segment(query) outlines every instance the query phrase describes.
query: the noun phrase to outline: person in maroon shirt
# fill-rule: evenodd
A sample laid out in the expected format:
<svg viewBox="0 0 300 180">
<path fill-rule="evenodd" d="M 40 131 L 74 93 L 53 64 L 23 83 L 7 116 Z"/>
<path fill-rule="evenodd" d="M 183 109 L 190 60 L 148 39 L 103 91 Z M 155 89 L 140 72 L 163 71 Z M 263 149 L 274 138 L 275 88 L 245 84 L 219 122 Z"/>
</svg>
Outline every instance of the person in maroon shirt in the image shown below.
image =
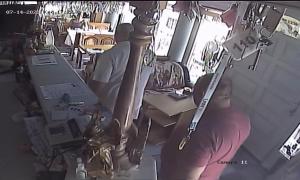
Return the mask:
<svg viewBox="0 0 300 180">
<path fill-rule="evenodd" d="M 161 163 L 160 178 L 163 180 L 218 180 L 222 172 L 227 164 L 240 164 L 240 162 L 231 161 L 237 151 L 247 138 L 250 132 L 250 121 L 248 117 L 236 109 L 231 106 L 231 99 L 232 83 L 229 78 L 223 77 L 220 82 L 209 103 L 203 115 L 201 120 L 198 124 L 195 132 L 191 134 L 191 140 L 187 143 L 182 151 L 177 150 L 179 143 L 186 134 L 189 124 L 193 117 L 195 110 L 185 113 L 180 119 L 167 142 L 162 149 L 161 158 Z M 207 74 L 198 79 L 194 87 L 193 97 L 196 105 L 199 105 L 200 102 L 205 93 L 213 74 Z"/>
</svg>

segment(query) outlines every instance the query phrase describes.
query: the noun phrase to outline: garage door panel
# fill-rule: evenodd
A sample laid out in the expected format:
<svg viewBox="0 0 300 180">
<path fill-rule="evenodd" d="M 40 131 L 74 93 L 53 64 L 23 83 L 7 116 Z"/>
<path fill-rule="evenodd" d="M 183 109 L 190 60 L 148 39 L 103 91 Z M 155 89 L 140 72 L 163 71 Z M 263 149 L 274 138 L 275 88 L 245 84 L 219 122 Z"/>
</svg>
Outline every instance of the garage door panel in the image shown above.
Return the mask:
<svg viewBox="0 0 300 180">
<path fill-rule="evenodd" d="M 300 49 L 299 45 L 295 44 L 293 45 L 291 45 L 287 47 L 285 47 L 284 54 L 282 59 L 279 60 L 284 63 L 285 63 L 289 66 L 295 69 L 295 70 L 299 70 L 300 68 Z"/>
<path fill-rule="evenodd" d="M 243 71 L 247 73 L 249 75 L 254 78 L 262 78 L 265 74 L 265 70 L 266 72 L 269 65 L 269 62 L 272 58 L 270 55 L 269 58 L 262 58 L 263 60 L 264 61 L 259 61 L 258 64 L 256 71 L 249 70 L 248 67 L 251 65 L 253 65 L 256 55 L 255 53 L 242 60 L 243 61 L 237 61 L 233 63 L 234 68 L 238 69 L 238 71 Z M 263 57 L 265 55 L 263 54 L 260 56 Z"/>
<path fill-rule="evenodd" d="M 257 84 L 256 83 L 241 75 L 239 76 L 234 76 L 232 79 L 233 85 L 233 89 L 237 89 L 237 93 L 241 93 L 245 96 L 252 96 L 254 95 L 257 88 Z"/>
<path fill-rule="evenodd" d="M 282 34 L 277 32 L 278 33 L 273 34 L 273 38 L 272 36 L 271 41 L 274 43 L 268 47 L 264 52 L 265 53 L 275 58 L 282 57 L 282 55 L 284 52 L 284 50 L 286 46 L 285 35 Z"/>
<path fill-rule="evenodd" d="M 251 127 L 252 127 L 251 132 L 249 137 L 245 143 L 246 148 L 253 154 L 257 156 L 258 159 L 263 159 L 269 151 L 269 149 L 267 148 L 263 148 L 266 147 L 272 146 L 274 145 L 274 141 L 272 144 L 271 139 L 273 139 L 274 133 L 272 133 L 272 129 L 274 129 L 274 126 L 270 125 L 265 118 L 261 116 L 256 113 L 252 113 L 254 114 L 250 115 L 251 123 L 252 124 Z M 254 137 L 258 137 L 256 136 L 263 137 L 265 138 L 263 139 L 269 139 L 269 141 L 259 141 Z"/>
<path fill-rule="evenodd" d="M 233 94 L 234 104 L 241 104 L 251 116 L 252 130 L 250 137 L 246 141 L 245 146 L 258 160 L 265 163 L 270 168 L 278 158 L 278 145 L 282 144 L 293 128 L 300 120 L 300 46 L 300 41 L 279 33 L 275 33 L 271 40 L 274 43 L 264 51 L 260 58 L 257 71 L 252 71 L 248 70 L 248 65 L 252 63 L 254 59 L 253 56 L 246 59 L 246 61 L 238 62 L 234 62 L 233 69 L 229 70 L 233 80 Z M 291 110 L 293 110 L 294 114 L 290 114 Z"/>
<path fill-rule="evenodd" d="M 279 66 L 276 66 L 274 69 L 273 74 L 270 80 L 270 87 L 279 91 L 286 97 L 288 97 L 290 100 L 293 99 L 296 101 L 299 99 L 300 86 L 300 82 L 299 81 L 300 77 L 294 74 Z"/>
<path fill-rule="evenodd" d="M 281 119 L 277 114 L 268 109 L 265 105 L 261 104 L 257 104 L 253 110 L 252 112 L 258 115 L 266 121 L 265 123 L 263 122 L 261 127 L 268 129 L 269 128 L 275 128 L 279 126 L 277 125 L 281 125 L 282 122 L 280 121 Z M 266 125 L 268 126 L 263 126 Z"/>
<path fill-rule="evenodd" d="M 269 136 L 272 131 L 274 131 L 274 127 L 276 127 L 276 123 L 273 123 L 272 120 L 269 119 L 258 113 L 253 113 L 250 115 L 251 123 L 252 121 L 252 126 L 254 129 L 254 131 L 258 131 L 264 134 Z"/>
<path fill-rule="evenodd" d="M 284 117 L 288 117 L 289 115 L 290 110 L 294 108 L 296 106 L 292 103 L 287 101 L 278 95 L 275 95 L 273 92 L 269 91 L 267 92 L 265 92 L 262 97 L 261 102 L 259 102 L 257 103 L 262 103 L 265 107 L 271 110 L 271 113 L 273 113 L 277 115 L 277 116 L 282 118 Z"/>
</svg>

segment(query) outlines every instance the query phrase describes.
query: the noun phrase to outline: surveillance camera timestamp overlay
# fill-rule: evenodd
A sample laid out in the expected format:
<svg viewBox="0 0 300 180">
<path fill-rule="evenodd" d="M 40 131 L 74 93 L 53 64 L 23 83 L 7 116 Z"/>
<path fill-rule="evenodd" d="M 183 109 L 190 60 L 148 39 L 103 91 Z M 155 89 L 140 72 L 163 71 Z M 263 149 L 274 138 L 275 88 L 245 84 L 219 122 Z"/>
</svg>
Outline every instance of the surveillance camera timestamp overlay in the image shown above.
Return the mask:
<svg viewBox="0 0 300 180">
<path fill-rule="evenodd" d="M 7 15 L 31 15 L 38 14 L 37 10 L 6 10 L 5 13 Z"/>
</svg>

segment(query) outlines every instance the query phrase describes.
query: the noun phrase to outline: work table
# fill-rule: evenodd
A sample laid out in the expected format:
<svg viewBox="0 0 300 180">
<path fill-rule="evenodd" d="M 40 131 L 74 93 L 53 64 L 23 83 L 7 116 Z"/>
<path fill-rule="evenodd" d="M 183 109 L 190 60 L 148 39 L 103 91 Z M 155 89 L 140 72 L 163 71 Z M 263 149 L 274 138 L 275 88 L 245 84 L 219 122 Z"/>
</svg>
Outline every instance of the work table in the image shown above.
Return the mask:
<svg viewBox="0 0 300 180">
<path fill-rule="evenodd" d="M 47 122 L 51 122 L 51 111 L 55 105 L 59 103 L 59 99 L 46 99 L 44 98 L 41 90 L 41 86 L 45 86 L 50 85 L 68 83 L 73 83 L 80 86 L 84 90 L 84 94 L 80 96 L 76 97 L 72 97 L 71 102 L 84 102 L 84 105 L 91 105 L 96 104 L 98 100 L 97 96 L 93 93 L 78 74 L 62 55 L 58 51 L 54 46 L 54 54 L 49 54 L 49 56 L 53 56 L 57 63 L 58 64 L 38 65 L 33 65 L 32 60 L 34 56 L 30 56 L 26 57 L 27 62 L 30 73 L 35 90 L 43 111 Z M 43 56 L 41 55 L 35 55 L 38 56 Z"/>
</svg>

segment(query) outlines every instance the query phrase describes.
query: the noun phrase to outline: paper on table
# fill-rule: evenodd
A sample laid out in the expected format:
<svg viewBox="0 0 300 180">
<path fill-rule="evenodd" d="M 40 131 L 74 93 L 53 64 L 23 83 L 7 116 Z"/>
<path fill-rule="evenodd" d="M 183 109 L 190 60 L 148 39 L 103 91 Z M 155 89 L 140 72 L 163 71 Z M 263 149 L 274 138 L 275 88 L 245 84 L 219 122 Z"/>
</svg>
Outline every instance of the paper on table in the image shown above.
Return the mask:
<svg viewBox="0 0 300 180">
<path fill-rule="evenodd" d="M 58 99 L 62 97 L 65 93 L 69 94 L 71 98 L 74 97 L 81 97 L 85 95 L 86 93 L 84 88 L 82 85 L 74 83 L 66 83 L 62 84 L 57 84 L 42 86 L 40 86 L 42 94 L 45 99 Z"/>
<path fill-rule="evenodd" d="M 42 55 L 34 56 L 32 58 L 32 64 L 35 65 L 46 65 L 57 64 L 57 62 L 54 57 L 53 55 L 45 54 L 46 55 Z"/>
</svg>

